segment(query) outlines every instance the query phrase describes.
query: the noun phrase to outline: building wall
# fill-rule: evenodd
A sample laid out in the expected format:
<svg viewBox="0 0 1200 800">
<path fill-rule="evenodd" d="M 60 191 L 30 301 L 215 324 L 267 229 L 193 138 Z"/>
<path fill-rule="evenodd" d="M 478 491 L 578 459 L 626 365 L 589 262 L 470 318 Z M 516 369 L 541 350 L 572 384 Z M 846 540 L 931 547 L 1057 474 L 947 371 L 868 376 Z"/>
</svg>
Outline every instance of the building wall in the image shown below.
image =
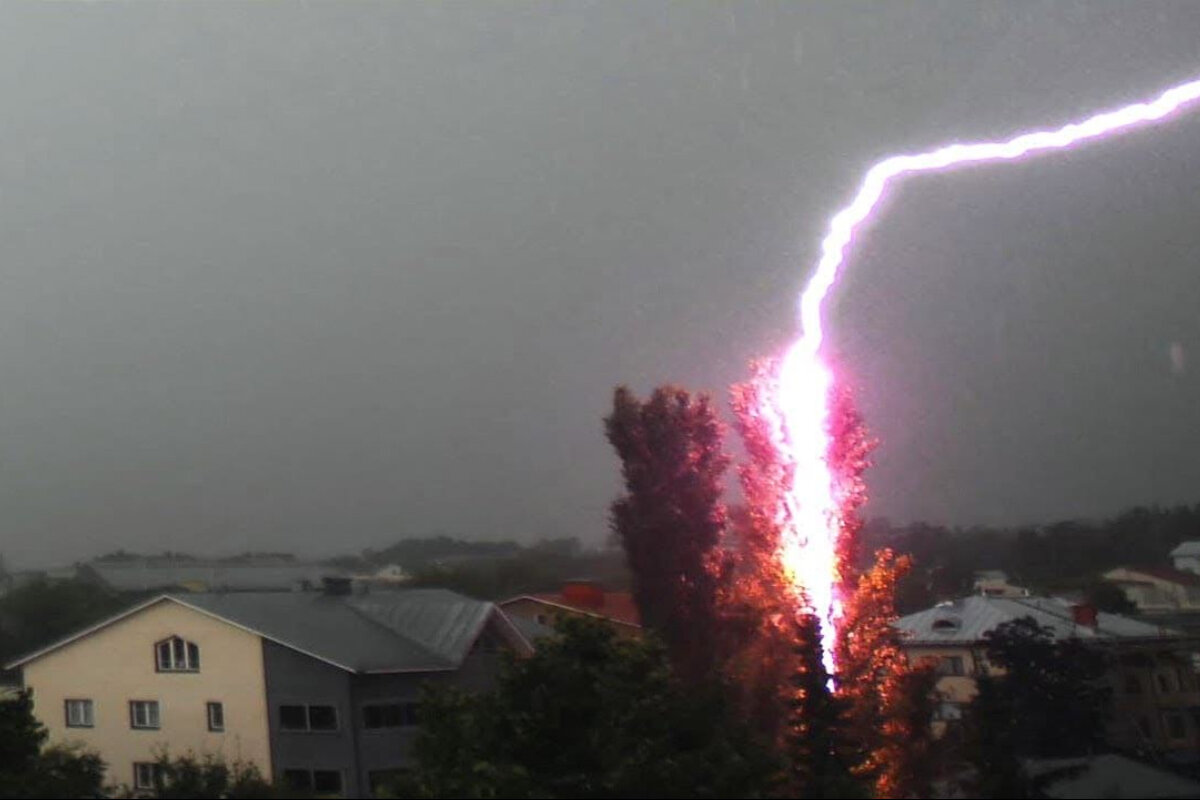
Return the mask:
<svg viewBox="0 0 1200 800">
<path fill-rule="evenodd" d="M 1142 649 L 1127 648 L 1119 657 L 1105 680 L 1112 691 L 1112 711 L 1106 737 L 1113 746 L 1136 750 L 1150 748 L 1164 754 L 1195 754 L 1200 752 L 1200 721 L 1188 709 L 1200 706 L 1200 682 L 1189 660 L 1178 656 L 1170 646 Z M 987 663 L 982 647 L 948 645 L 939 646 L 912 645 L 905 648 L 911 663 L 928 663 L 941 673 L 936 686 L 942 701 L 934 722 L 934 733 L 940 737 L 948 730 L 977 693 L 976 677 L 985 672 L 998 676 L 1002 671 Z M 962 674 L 955 674 L 961 662 Z"/>
<path fill-rule="evenodd" d="M 333 770 L 341 772 L 345 795 L 349 797 L 370 797 L 371 774 L 407 768 L 411 763 L 411 748 L 417 732 L 414 726 L 366 729 L 363 708 L 371 704 L 419 702 L 424 684 L 453 684 L 474 692 L 492 687 L 501 663 L 500 651 L 506 647 L 494 619 L 459 669 L 428 673 L 353 674 L 272 642 L 263 642 L 267 678 L 266 691 L 270 715 L 272 754 L 278 776 L 288 769 Z M 333 705 L 337 710 L 338 728 L 337 732 L 306 732 L 282 731 L 280 724 L 280 705 Z"/>
<path fill-rule="evenodd" d="M 416 726 L 370 729 L 364 727 L 364 707 L 372 704 L 415 703 L 420 701 L 425 686 L 452 684 L 471 691 L 485 690 L 493 685 L 500 666 L 500 656 L 478 649 L 467 656 L 460 670 L 431 673 L 408 673 L 355 676 L 352 682 L 352 704 L 358 729 L 359 765 L 358 785 L 364 788 L 364 796 L 368 796 L 372 773 L 381 773 L 411 767 L 411 750 L 417 731 Z"/>
<path fill-rule="evenodd" d="M 99 753 L 108 765 L 108 782 L 133 785 L 133 763 L 154 761 L 158 750 L 167 746 L 172 754 L 211 753 L 256 764 L 268 778 L 272 775 L 264 684 L 263 654 L 260 637 L 166 599 L 112 625 L 31 662 L 23 668 L 23 683 L 33 690 L 34 713 L 48 729 L 51 743 L 79 743 Z M 176 635 L 200 646 L 200 671 L 195 673 L 161 673 L 156 670 L 155 643 Z M 160 704 L 160 730 L 132 729 L 129 706 L 130 700 L 157 700 Z M 94 707 L 94 728 L 67 728 L 64 702 L 68 699 L 91 699 Z M 225 732 L 208 732 L 206 703 L 220 701 L 224 706 Z"/>
<path fill-rule="evenodd" d="M 1195 754 L 1200 751 L 1200 728 L 1190 709 L 1200 705 L 1200 692 L 1191 662 L 1168 649 L 1131 652 L 1122 654 L 1110 678 L 1110 684 L 1113 690 L 1113 714 L 1110 723 L 1110 741 L 1116 746 L 1132 749 L 1150 747 L 1162 753 Z"/>
<path fill-rule="evenodd" d="M 641 636 L 642 629 L 638 626 L 628 624 L 604 617 L 602 608 L 591 613 L 542 602 L 535 598 L 521 597 L 505 603 L 500 607 L 505 614 L 533 620 L 549 627 L 553 627 L 561 615 L 582 618 L 594 618 L 598 616 L 606 621 L 621 638 L 637 638 Z"/>
<path fill-rule="evenodd" d="M 269 716 L 271 755 L 277 776 L 290 769 L 341 771 L 344 793 L 350 797 L 360 796 L 359 773 L 356 751 L 357 727 L 351 699 L 351 674 L 342 669 L 265 639 L 261 645 L 266 677 L 265 695 Z M 337 710 L 338 730 L 302 732 L 281 730 L 279 709 L 284 705 L 331 705 Z"/>
</svg>

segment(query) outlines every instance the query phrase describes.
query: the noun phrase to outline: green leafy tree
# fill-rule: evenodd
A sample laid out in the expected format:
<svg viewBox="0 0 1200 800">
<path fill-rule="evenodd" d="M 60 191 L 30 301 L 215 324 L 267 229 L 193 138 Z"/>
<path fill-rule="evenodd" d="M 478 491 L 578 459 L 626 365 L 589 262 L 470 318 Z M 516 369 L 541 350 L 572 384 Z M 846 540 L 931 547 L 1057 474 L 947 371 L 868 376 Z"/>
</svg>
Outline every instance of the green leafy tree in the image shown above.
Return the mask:
<svg viewBox="0 0 1200 800">
<path fill-rule="evenodd" d="M 217 754 L 207 753 L 199 757 L 190 752 L 173 758 L 164 750 L 157 759 L 159 767 L 159 784 L 155 792 L 156 798 L 214 798 L 235 798 L 247 800 L 282 796 L 262 775 L 255 764 L 239 761 L 229 763 Z"/>
<path fill-rule="evenodd" d="M 605 420 L 606 434 L 621 460 L 626 493 L 612 504 L 611 525 L 621 542 L 632 573 L 632 591 L 644 624 L 663 638 L 678 676 L 685 681 L 702 681 L 717 669 L 718 607 L 721 590 L 730 578 L 730 567 L 722 546 L 727 514 L 721 500 L 722 480 L 730 460 L 722 449 L 723 428 L 709 398 L 674 387 L 660 387 L 643 403 L 625 386 L 614 392 L 613 410 Z"/>
<path fill-rule="evenodd" d="M 97 755 L 80 750 L 57 746 L 43 749 L 48 735 L 45 729 L 34 717 L 31 694 L 24 690 L 11 699 L 0 701 L 0 798 L 50 798 L 99 796 L 103 785 L 104 763 Z"/>
<path fill-rule="evenodd" d="M 1111 582 L 1102 580 L 1092 580 L 1085 589 L 1085 599 L 1098 610 L 1110 613 L 1126 615 L 1136 614 L 1138 610 L 1136 605 L 1119 586 Z"/>
<path fill-rule="evenodd" d="M 1020 761 L 1031 758 L 1056 758 L 1086 755 L 1104 747 L 1103 737 L 1110 706 L 1110 691 L 1101 681 L 1109 665 L 1105 653 L 1076 638 L 1055 639 L 1052 631 L 1029 616 L 1002 624 L 986 635 L 988 663 L 1003 670 L 1001 674 L 982 676 L 978 681 L 978 694 L 967 709 L 965 754 L 978 773 L 976 790 L 984 797 L 1021 797 L 1034 790 L 1023 774 Z"/>
<path fill-rule="evenodd" d="M 845 737 L 846 701 L 829 690 L 830 678 L 821 659 L 820 636 L 820 622 L 814 614 L 802 614 L 795 620 L 796 631 L 793 637 L 794 667 L 789 683 L 788 722 L 785 741 L 787 764 L 787 796 L 809 798 L 846 798 L 867 797 L 863 784 L 852 773 L 856 753 Z"/>
<path fill-rule="evenodd" d="M 682 686 L 674 677 L 664 648 L 652 640 L 620 640 L 608 626 L 594 620 L 568 618 L 561 621 L 558 634 L 542 642 L 533 657 L 511 661 L 494 691 L 476 696 L 447 688 L 428 693 L 421 708 L 421 728 L 414 749 L 416 769 L 398 790 L 403 795 L 430 797 L 742 797 L 762 795 L 775 771 L 773 762 L 730 716 L 719 684 Z"/>
</svg>

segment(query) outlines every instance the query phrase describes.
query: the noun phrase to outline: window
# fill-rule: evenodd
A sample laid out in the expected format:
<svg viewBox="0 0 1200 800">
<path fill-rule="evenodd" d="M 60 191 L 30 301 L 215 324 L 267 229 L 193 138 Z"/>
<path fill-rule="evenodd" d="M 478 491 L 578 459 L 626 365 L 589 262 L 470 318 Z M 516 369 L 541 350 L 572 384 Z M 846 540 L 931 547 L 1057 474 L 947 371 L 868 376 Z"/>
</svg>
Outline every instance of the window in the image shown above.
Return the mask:
<svg viewBox="0 0 1200 800">
<path fill-rule="evenodd" d="M 536 615 L 536 622 L 541 625 L 550 625 L 547 615 L 540 613 Z"/>
<path fill-rule="evenodd" d="M 280 710 L 280 729 L 287 731 L 334 731 L 338 729 L 337 713 L 335 707 L 326 705 L 281 705 Z"/>
<path fill-rule="evenodd" d="M 417 713 L 418 703 L 414 702 L 368 705 L 363 707 L 363 726 L 367 729 L 393 728 L 415 726 L 417 722 Z"/>
<path fill-rule="evenodd" d="M 963 657 L 959 656 L 943 656 L 939 661 L 937 671 L 938 675 L 945 675 L 962 676 L 965 674 Z"/>
<path fill-rule="evenodd" d="M 1131 694 L 1140 694 L 1142 691 L 1142 684 L 1139 677 L 1135 674 L 1130 673 L 1125 675 L 1125 692 Z"/>
<path fill-rule="evenodd" d="M 223 709 L 223 704 L 220 702 L 208 702 L 206 705 L 206 711 L 208 727 L 208 731 L 219 732 L 224 731 L 225 727 Z"/>
<path fill-rule="evenodd" d="M 933 718 L 936 720 L 950 722 L 961 721 L 963 717 L 963 709 L 961 704 L 950 702 L 941 702 L 934 708 Z"/>
<path fill-rule="evenodd" d="M 1156 676 L 1160 692 L 1165 694 L 1170 693 L 1173 691 L 1169 674 L 1160 672 Z"/>
<path fill-rule="evenodd" d="M 316 794 L 322 795 L 337 794 L 341 795 L 342 789 L 342 776 L 340 771 L 332 770 L 313 770 L 313 788 Z"/>
<path fill-rule="evenodd" d="M 155 647 L 156 655 L 156 667 L 159 672 L 199 672 L 200 665 L 199 648 L 195 643 L 186 641 L 179 637 L 175 636 L 157 643 Z"/>
<path fill-rule="evenodd" d="M 342 791 L 342 775 L 340 771 L 330 770 L 285 769 L 283 773 L 283 782 L 291 789 L 298 792 L 313 793 L 319 795 L 340 795 Z"/>
<path fill-rule="evenodd" d="M 283 771 L 283 781 L 288 788 L 299 792 L 310 792 L 312 789 L 312 772 L 308 770 L 296 769 L 289 769 Z"/>
<path fill-rule="evenodd" d="M 336 731 L 338 726 L 336 709 L 332 706 L 318 705 L 308 706 L 308 715 L 309 729 L 316 731 Z"/>
<path fill-rule="evenodd" d="M 1189 691 L 1191 682 L 1188 677 L 1186 670 L 1182 667 L 1176 667 L 1175 673 L 1178 689 L 1181 692 L 1185 692 Z"/>
<path fill-rule="evenodd" d="M 160 729 L 160 711 L 158 701 L 130 701 L 130 715 L 131 727 L 137 729 Z"/>
<path fill-rule="evenodd" d="M 1137 724 L 1139 732 L 1143 738 L 1149 740 L 1151 737 L 1150 719 L 1145 716 L 1139 716 L 1137 719 Z"/>
<path fill-rule="evenodd" d="M 94 726 L 93 701 L 86 699 L 67 699 L 65 705 L 66 727 L 90 728 Z"/>
<path fill-rule="evenodd" d="M 146 762 L 137 762 L 133 764 L 134 770 L 134 787 L 137 789 L 155 789 L 160 786 L 162 777 L 160 765 L 156 763 Z"/>
<path fill-rule="evenodd" d="M 1182 714 L 1175 712 L 1167 712 L 1163 716 L 1169 738 L 1174 739 L 1182 739 L 1186 738 L 1186 724 Z"/>
</svg>

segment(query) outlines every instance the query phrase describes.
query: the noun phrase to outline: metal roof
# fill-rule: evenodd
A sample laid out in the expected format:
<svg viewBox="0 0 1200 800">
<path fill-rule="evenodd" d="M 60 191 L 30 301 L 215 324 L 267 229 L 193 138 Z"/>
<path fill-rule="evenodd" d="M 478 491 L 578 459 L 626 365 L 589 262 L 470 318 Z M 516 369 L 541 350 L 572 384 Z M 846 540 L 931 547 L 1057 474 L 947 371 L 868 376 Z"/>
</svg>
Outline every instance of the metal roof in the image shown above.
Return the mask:
<svg viewBox="0 0 1200 800">
<path fill-rule="evenodd" d="M 161 565 L 141 563 L 93 563 L 86 566 L 108 586 L 121 591 L 143 591 L 181 589 L 200 587 L 206 591 L 289 591 L 305 585 L 320 586 L 322 577 L 341 574 L 336 570 L 316 565 L 257 565 L 208 563 Z"/>
<path fill-rule="evenodd" d="M 364 594 L 335 595 L 322 592 L 271 592 L 181 593 L 162 595 L 142 603 L 7 665 L 6 669 L 18 667 L 161 602 L 173 602 L 208 615 L 345 670 L 365 673 L 450 671 L 459 667 L 490 620 L 495 619 L 521 648 L 529 649 L 528 640 L 494 604 L 468 598 L 443 589 L 412 589 Z"/>
<path fill-rule="evenodd" d="M 172 595 L 174 599 L 240 625 L 280 643 L 355 672 L 436 671 L 454 669 L 462 662 L 490 616 L 498 611 L 493 604 L 471 599 L 444 589 L 413 589 L 366 594 L 332 595 L 321 592 L 267 593 L 203 593 Z"/>
<path fill-rule="evenodd" d="M 1102 754 L 1094 757 L 1038 760 L 1029 762 L 1026 767 L 1030 775 L 1037 776 L 1059 770 L 1075 768 L 1078 772 L 1052 782 L 1042 790 L 1046 797 L 1067 800 L 1093 798 L 1200 798 L 1200 783 L 1118 754 Z"/>
<path fill-rule="evenodd" d="M 1169 553 L 1171 557 L 1188 556 L 1200 556 L 1200 540 L 1183 541 Z"/>
<path fill-rule="evenodd" d="M 1157 638 L 1179 635 L 1174 631 L 1120 615 L 1098 612 L 1096 628 L 1074 623 L 1071 603 L 1058 598 L 970 596 L 900 618 L 894 624 L 907 643 L 937 644 L 948 643 L 966 644 L 981 641 L 985 634 L 1003 623 L 1028 616 L 1051 629 L 1056 637 L 1104 640 Z"/>
</svg>

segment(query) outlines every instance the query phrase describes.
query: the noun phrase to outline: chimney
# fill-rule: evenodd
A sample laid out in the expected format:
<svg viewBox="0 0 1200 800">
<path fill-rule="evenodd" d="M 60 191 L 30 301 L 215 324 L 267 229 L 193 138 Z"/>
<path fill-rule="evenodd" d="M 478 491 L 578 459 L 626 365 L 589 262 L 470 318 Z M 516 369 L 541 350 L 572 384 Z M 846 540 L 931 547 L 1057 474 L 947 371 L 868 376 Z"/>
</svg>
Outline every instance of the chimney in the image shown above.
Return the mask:
<svg viewBox="0 0 1200 800">
<path fill-rule="evenodd" d="M 1085 604 L 1076 604 L 1071 606 L 1073 620 L 1076 625 L 1088 627 L 1093 629 L 1097 627 L 1097 608 L 1091 604 L 1083 603 Z"/>
<path fill-rule="evenodd" d="M 322 579 L 323 590 L 324 594 L 332 596 L 339 596 L 350 595 L 352 591 L 352 583 L 350 578 L 329 576 L 324 576 Z"/>
<path fill-rule="evenodd" d="M 561 593 L 565 604 L 581 608 L 596 610 L 603 608 L 605 601 L 605 593 L 596 581 L 586 580 L 572 580 L 564 583 Z"/>
</svg>

